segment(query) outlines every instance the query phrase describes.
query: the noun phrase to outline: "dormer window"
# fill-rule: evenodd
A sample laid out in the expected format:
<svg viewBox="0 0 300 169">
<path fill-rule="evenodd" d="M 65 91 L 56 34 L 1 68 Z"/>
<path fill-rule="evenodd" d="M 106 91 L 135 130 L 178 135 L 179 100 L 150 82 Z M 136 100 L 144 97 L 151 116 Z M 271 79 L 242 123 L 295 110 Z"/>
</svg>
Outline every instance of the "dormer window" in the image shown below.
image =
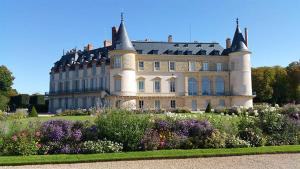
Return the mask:
<svg viewBox="0 0 300 169">
<path fill-rule="evenodd" d="M 210 44 L 209 47 L 214 47 L 214 44 Z"/>
<path fill-rule="evenodd" d="M 177 50 L 176 53 L 178 55 L 182 55 L 183 53 L 183 51 L 179 50 Z"/>
<path fill-rule="evenodd" d="M 143 50 L 136 50 L 138 54 L 143 54 Z"/>
<path fill-rule="evenodd" d="M 188 44 L 184 44 L 183 47 L 188 47 Z"/>
<path fill-rule="evenodd" d="M 173 46 L 178 47 L 179 47 L 179 44 L 176 44 Z"/>
<path fill-rule="evenodd" d="M 206 50 L 201 50 L 196 54 L 201 55 L 206 55 Z"/>
<path fill-rule="evenodd" d="M 158 50 L 153 50 L 149 53 L 154 54 L 158 54 Z"/>
<path fill-rule="evenodd" d="M 201 47 L 202 45 L 201 44 L 197 44 L 196 47 Z"/>
<path fill-rule="evenodd" d="M 184 52 L 186 53 L 184 54 L 188 55 L 192 55 L 192 51 L 188 50 Z"/>
</svg>

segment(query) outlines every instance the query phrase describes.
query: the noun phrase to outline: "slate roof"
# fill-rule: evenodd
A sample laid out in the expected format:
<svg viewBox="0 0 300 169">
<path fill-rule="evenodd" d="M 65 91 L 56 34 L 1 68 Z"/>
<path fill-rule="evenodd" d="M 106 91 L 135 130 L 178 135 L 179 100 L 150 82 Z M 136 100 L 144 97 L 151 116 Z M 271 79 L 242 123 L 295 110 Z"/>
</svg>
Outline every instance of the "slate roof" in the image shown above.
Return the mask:
<svg viewBox="0 0 300 169">
<path fill-rule="evenodd" d="M 209 43 L 189 42 L 170 42 L 140 41 L 133 41 L 133 45 L 137 52 L 137 53 L 142 54 L 156 54 L 160 55 L 164 54 L 169 55 L 219 55 L 223 54 L 223 52 L 224 48 L 218 43 Z"/>
<path fill-rule="evenodd" d="M 246 45 L 246 43 L 242 33 L 239 27 L 238 20 L 237 18 L 237 25 L 234 36 L 231 47 L 231 52 L 244 51 L 249 51 Z"/>
<path fill-rule="evenodd" d="M 123 14 L 122 17 L 120 25 L 118 29 L 117 35 L 116 38 L 116 49 L 119 50 L 126 50 L 135 51 L 134 47 L 133 46 L 126 30 L 125 24 L 123 18 Z"/>
</svg>

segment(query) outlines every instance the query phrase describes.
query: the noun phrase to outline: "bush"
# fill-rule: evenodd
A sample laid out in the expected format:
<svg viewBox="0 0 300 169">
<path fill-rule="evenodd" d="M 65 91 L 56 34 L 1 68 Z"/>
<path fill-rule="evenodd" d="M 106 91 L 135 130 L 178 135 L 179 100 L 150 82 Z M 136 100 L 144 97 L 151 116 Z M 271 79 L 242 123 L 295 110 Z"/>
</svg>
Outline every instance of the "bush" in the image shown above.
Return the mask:
<svg viewBox="0 0 300 169">
<path fill-rule="evenodd" d="M 117 143 L 110 141 L 105 141 L 107 140 L 101 141 L 103 140 L 98 140 L 96 141 L 86 141 L 82 143 L 81 148 L 81 153 L 108 153 L 121 152 L 123 148 L 122 144 Z"/>
<path fill-rule="evenodd" d="M 125 152 L 126 151 L 133 150 L 137 150 L 139 147 L 141 139 L 142 139 L 147 128 L 149 128 L 150 122 L 150 116 L 146 115 L 140 115 L 129 112 L 122 110 L 116 111 L 116 110 L 110 113 L 104 113 L 99 116 L 96 120 L 96 125 L 98 129 L 98 135 L 100 139 L 106 139 L 114 141 L 123 144 Z"/>
<path fill-rule="evenodd" d="M 58 116 L 84 116 L 91 115 L 92 113 L 91 111 L 87 110 L 77 109 L 79 110 L 66 110 L 60 113 L 56 114 Z"/>
<path fill-rule="evenodd" d="M 206 109 L 205 110 L 206 113 L 211 113 L 212 112 L 211 109 L 211 104 L 210 101 L 207 105 Z"/>
<path fill-rule="evenodd" d="M 226 148 L 239 148 L 250 147 L 250 143 L 246 142 L 248 141 L 243 140 L 238 137 L 234 136 L 227 136 L 225 143 L 226 144 Z"/>
<path fill-rule="evenodd" d="M 27 117 L 27 113 L 26 113 L 22 111 L 17 111 L 17 112 L 10 114 L 9 114 L 8 118 L 10 119 L 14 119 L 18 120 L 23 119 Z"/>
<path fill-rule="evenodd" d="M 211 136 L 210 136 L 206 139 L 205 139 L 203 148 L 225 148 L 226 144 L 225 145 L 226 135 L 223 133 L 222 133 L 215 129 L 212 133 Z"/>
<path fill-rule="evenodd" d="M 172 112 L 175 113 L 191 113 L 191 111 L 187 109 L 176 109 Z"/>
<path fill-rule="evenodd" d="M 30 117 L 38 117 L 38 114 L 34 106 L 33 105 L 32 109 L 28 115 Z"/>
<path fill-rule="evenodd" d="M 27 130 L 23 130 L 23 131 L 15 133 L 11 136 L 7 137 L 3 140 L 3 145 L 2 150 L 4 155 L 32 155 L 37 154 L 39 146 L 37 143 L 38 141 L 38 137 L 33 135 Z"/>
<path fill-rule="evenodd" d="M 6 120 L 6 114 L 0 110 L 0 121 L 2 121 Z"/>
<path fill-rule="evenodd" d="M 160 137 L 158 132 L 154 129 L 148 129 L 145 133 L 141 141 L 141 146 L 139 147 L 143 150 L 157 150 L 159 148 L 160 144 Z"/>
</svg>

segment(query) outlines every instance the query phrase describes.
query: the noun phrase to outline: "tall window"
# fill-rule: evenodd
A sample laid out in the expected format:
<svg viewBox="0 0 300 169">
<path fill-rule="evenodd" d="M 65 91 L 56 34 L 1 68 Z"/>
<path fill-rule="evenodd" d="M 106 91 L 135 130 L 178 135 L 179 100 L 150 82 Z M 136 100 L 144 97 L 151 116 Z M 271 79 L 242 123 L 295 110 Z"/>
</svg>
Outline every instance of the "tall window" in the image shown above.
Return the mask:
<svg viewBox="0 0 300 169">
<path fill-rule="evenodd" d="M 87 108 L 87 97 L 84 97 L 82 98 L 83 108 Z"/>
<path fill-rule="evenodd" d="M 68 98 L 65 98 L 65 102 L 64 100 L 65 104 L 65 108 L 68 109 L 69 109 L 69 105 Z"/>
<path fill-rule="evenodd" d="M 161 90 L 161 81 L 159 80 L 155 80 L 154 83 L 154 91 L 156 92 L 160 92 Z"/>
<path fill-rule="evenodd" d="M 171 79 L 170 82 L 170 92 L 175 92 L 176 90 L 176 83 L 175 79 Z"/>
<path fill-rule="evenodd" d="M 114 62 L 114 68 L 121 68 L 121 57 L 120 56 L 116 56 Z"/>
<path fill-rule="evenodd" d="M 204 62 L 203 65 L 203 71 L 208 71 L 209 70 L 209 66 L 208 62 Z"/>
<path fill-rule="evenodd" d="M 75 77 L 77 77 L 78 79 L 79 75 L 79 69 L 77 65 L 75 68 Z"/>
<path fill-rule="evenodd" d="M 211 91 L 210 93 L 210 79 L 207 77 L 203 77 L 202 80 L 202 95 L 210 95 Z"/>
<path fill-rule="evenodd" d="M 138 86 L 139 92 L 144 92 L 144 88 L 145 86 L 144 85 L 145 81 L 143 80 L 138 80 Z"/>
<path fill-rule="evenodd" d="M 87 75 L 87 65 L 84 65 L 83 70 L 83 76 L 86 77 Z"/>
<path fill-rule="evenodd" d="M 170 61 L 169 64 L 169 71 L 175 71 L 175 66 L 176 68 L 175 63 L 174 61 Z"/>
<path fill-rule="evenodd" d="M 197 100 L 192 100 L 192 111 L 196 111 L 197 109 Z"/>
<path fill-rule="evenodd" d="M 194 78 L 189 78 L 188 81 L 188 95 L 195 95 L 193 96 L 198 95 L 198 89 L 197 80 Z"/>
<path fill-rule="evenodd" d="M 155 100 L 155 101 L 154 105 L 155 103 L 154 107 L 155 105 L 155 110 L 160 110 L 160 100 Z"/>
<path fill-rule="evenodd" d="M 90 79 L 90 88 L 91 90 L 94 89 L 94 79 L 92 79 L 94 78 Z"/>
<path fill-rule="evenodd" d="M 102 89 L 103 89 L 103 77 L 100 77 L 99 80 L 99 88 Z"/>
<path fill-rule="evenodd" d="M 69 70 L 66 70 L 65 74 L 66 72 L 66 79 L 69 79 Z"/>
<path fill-rule="evenodd" d="M 218 67 L 216 67 L 217 71 L 222 71 L 222 63 L 217 63 L 217 65 L 216 66 Z"/>
<path fill-rule="evenodd" d="M 196 62 L 192 61 L 190 62 L 189 63 L 189 71 L 196 71 Z"/>
<path fill-rule="evenodd" d="M 170 107 L 174 109 L 175 107 L 176 109 L 176 101 L 175 100 L 171 100 L 170 103 Z"/>
<path fill-rule="evenodd" d="M 59 92 L 62 92 L 63 90 L 63 82 L 59 82 L 59 87 L 58 88 Z"/>
<path fill-rule="evenodd" d="M 115 79 L 115 90 L 116 92 L 120 92 L 121 90 L 121 79 Z"/>
<path fill-rule="evenodd" d="M 105 63 L 102 63 L 101 67 L 101 71 L 103 75 L 105 72 Z"/>
<path fill-rule="evenodd" d="M 139 100 L 139 109 L 144 109 L 144 101 L 143 100 Z"/>
<path fill-rule="evenodd" d="M 96 63 L 92 64 L 92 73 L 95 77 L 96 73 L 96 64 L 94 64 Z"/>
<path fill-rule="evenodd" d="M 219 95 L 223 95 L 224 93 L 224 81 L 222 77 L 217 77 L 216 80 L 216 94 Z"/>
<path fill-rule="evenodd" d="M 220 107 L 224 107 L 225 105 L 225 100 L 221 99 L 219 101 L 219 105 Z"/>
<path fill-rule="evenodd" d="M 160 70 L 160 62 L 159 61 L 155 61 L 154 64 L 154 70 L 156 71 Z"/>
<path fill-rule="evenodd" d="M 69 81 L 65 81 L 65 91 L 68 92 L 69 90 L 70 82 Z"/>
<path fill-rule="evenodd" d="M 138 64 L 139 70 L 144 70 L 144 62 L 143 61 L 139 61 Z"/>
</svg>

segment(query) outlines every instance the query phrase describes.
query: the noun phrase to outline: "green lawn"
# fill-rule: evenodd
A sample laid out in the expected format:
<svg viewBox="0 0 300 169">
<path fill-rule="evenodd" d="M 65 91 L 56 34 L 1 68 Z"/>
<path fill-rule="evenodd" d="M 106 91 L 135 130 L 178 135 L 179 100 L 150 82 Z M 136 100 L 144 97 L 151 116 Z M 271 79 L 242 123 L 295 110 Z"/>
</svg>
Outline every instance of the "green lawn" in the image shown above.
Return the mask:
<svg viewBox="0 0 300 169">
<path fill-rule="evenodd" d="M 257 147 L 245 148 L 223 149 L 203 149 L 181 150 L 167 150 L 149 151 L 131 152 L 117 153 L 95 154 L 82 154 L 68 155 L 64 154 L 58 155 L 45 155 L 23 156 L 0 156 L 0 165 L 18 165 L 41 164 L 47 164 L 70 163 L 106 161 L 129 160 L 154 159 L 179 158 L 211 157 L 222 156 L 245 155 L 264 154 L 285 153 L 300 153 L 300 145 L 290 145 L 288 146 L 279 146 Z"/>
</svg>

